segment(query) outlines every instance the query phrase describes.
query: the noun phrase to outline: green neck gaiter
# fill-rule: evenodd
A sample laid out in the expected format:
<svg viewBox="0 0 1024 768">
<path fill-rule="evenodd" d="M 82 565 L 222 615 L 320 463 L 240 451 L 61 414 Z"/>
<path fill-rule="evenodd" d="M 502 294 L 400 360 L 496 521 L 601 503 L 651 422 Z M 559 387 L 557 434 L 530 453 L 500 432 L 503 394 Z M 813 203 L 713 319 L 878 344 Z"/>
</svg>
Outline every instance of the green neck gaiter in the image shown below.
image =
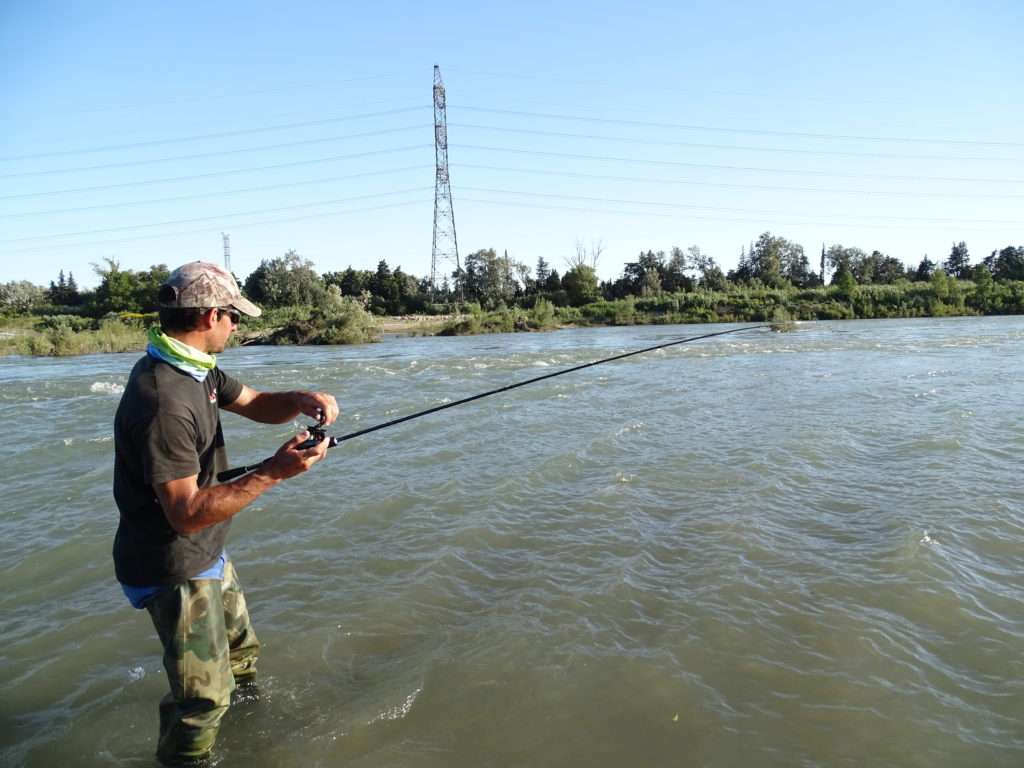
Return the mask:
<svg viewBox="0 0 1024 768">
<path fill-rule="evenodd" d="M 172 365 L 189 374 L 198 381 L 204 381 L 209 371 L 215 367 L 216 363 L 215 356 L 201 351 L 176 339 L 168 336 L 157 327 L 152 325 L 148 332 L 148 342 L 147 353 Z"/>
</svg>

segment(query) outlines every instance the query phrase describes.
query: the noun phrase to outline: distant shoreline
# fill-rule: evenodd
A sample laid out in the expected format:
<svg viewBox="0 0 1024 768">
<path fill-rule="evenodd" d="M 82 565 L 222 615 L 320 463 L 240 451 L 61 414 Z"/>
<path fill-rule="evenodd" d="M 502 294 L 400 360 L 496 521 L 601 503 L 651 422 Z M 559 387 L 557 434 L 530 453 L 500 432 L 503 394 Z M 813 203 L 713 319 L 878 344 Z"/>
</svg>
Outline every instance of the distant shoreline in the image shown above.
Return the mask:
<svg viewBox="0 0 1024 768">
<path fill-rule="evenodd" d="M 267 307 L 261 317 L 244 320 L 235 337 L 238 345 L 330 345 L 374 342 L 389 337 L 473 335 L 492 333 L 533 332 L 578 327 L 725 323 L 755 323 L 820 320 L 883 319 L 1024 314 L 1024 281 L 1014 281 L 983 285 L 965 281 L 930 282 L 802 289 L 752 288 L 721 292 L 705 291 L 662 293 L 619 299 L 600 299 L 581 305 L 557 305 L 541 297 L 522 306 L 499 304 L 489 311 L 472 302 L 462 305 L 460 313 L 434 314 L 372 315 L 354 300 L 343 298 L 334 308 L 306 305 Z M 126 313 L 89 316 L 65 307 L 52 307 L 53 314 L 23 314 L 0 317 L 0 355 L 63 356 L 144 350 L 147 327 L 159 321 L 156 314 Z"/>
</svg>

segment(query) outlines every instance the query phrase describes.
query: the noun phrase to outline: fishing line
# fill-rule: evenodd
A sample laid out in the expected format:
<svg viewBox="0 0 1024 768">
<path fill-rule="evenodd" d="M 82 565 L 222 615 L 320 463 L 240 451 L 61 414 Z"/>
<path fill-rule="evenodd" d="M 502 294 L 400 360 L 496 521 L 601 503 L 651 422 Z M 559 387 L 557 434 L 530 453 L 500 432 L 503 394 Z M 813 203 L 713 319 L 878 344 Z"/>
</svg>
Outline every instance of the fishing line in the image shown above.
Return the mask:
<svg viewBox="0 0 1024 768">
<path fill-rule="evenodd" d="M 724 335 L 766 328 L 782 332 L 791 329 L 792 323 L 773 323 L 747 326 L 680 339 L 604 358 L 521 381 L 417 412 L 340 436 L 328 436 L 320 424 L 308 427 L 310 438 L 297 447 L 301 449 L 313 447 L 324 440 L 328 440 L 328 447 L 333 447 L 341 443 L 361 436 L 450 408 L 455 407 L 531 384 L 602 364 L 673 346 Z M 225 482 L 257 469 L 267 461 L 235 468 L 218 473 L 217 478 L 219 482 Z"/>
</svg>

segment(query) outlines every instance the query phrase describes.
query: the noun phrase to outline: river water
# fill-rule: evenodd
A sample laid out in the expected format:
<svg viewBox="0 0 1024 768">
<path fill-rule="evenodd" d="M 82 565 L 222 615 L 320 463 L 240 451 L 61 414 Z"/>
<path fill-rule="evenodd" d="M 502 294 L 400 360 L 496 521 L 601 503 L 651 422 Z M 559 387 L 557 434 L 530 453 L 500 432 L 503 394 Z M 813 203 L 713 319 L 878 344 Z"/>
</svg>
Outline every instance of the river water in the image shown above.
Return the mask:
<svg viewBox="0 0 1024 768">
<path fill-rule="evenodd" d="M 688 344 L 559 377 L 346 442 L 309 473 L 266 494 L 236 518 L 229 542 L 263 646 L 260 697 L 240 700 L 226 716 L 216 754 L 219 766 L 1019 766 L 1024 764 L 1024 520 L 1019 468 L 1024 445 L 1023 317 L 806 323 L 790 334 L 753 331 Z M 0 522 L 0 764 L 15 766 L 153 766 L 158 704 L 166 685 L 149 616 L 130 607 L 113 580 L 110 547 L 118 516 L 111 497 L 112 417 L 135 354 L 0 361 L 3 487 Z M 396 339 L 361 347 L 233 349 L 221 356 L 220 366 L 258 389 L 313 388 L 334 393 L 344 409 L 333 433 L 340 434 L 508 383 L 635 348 L 732 326 L 662 326 L 477 337 Z M 237 462 L 258 461 L 293 433 L 294 425 L 265 426 L 224 414 L 230 456 Z"/>
</svg>

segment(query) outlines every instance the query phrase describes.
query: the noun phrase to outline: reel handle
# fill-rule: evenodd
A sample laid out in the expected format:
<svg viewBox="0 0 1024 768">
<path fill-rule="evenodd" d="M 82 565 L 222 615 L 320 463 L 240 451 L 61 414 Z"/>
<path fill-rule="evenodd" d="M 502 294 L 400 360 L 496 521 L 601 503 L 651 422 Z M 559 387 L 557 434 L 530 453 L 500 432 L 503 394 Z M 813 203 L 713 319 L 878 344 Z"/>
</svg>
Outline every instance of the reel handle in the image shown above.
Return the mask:
<svg viewBox="0 0 1024 768">
<path fill-rule="evenodd" d="M 320 424 L 308 426 L 307 430 L 310 437 L 295 447 L 298 450 L 304 450 L 314 447 L 327 438 L 326 432 L 321 423 Z"/>
</svg>

